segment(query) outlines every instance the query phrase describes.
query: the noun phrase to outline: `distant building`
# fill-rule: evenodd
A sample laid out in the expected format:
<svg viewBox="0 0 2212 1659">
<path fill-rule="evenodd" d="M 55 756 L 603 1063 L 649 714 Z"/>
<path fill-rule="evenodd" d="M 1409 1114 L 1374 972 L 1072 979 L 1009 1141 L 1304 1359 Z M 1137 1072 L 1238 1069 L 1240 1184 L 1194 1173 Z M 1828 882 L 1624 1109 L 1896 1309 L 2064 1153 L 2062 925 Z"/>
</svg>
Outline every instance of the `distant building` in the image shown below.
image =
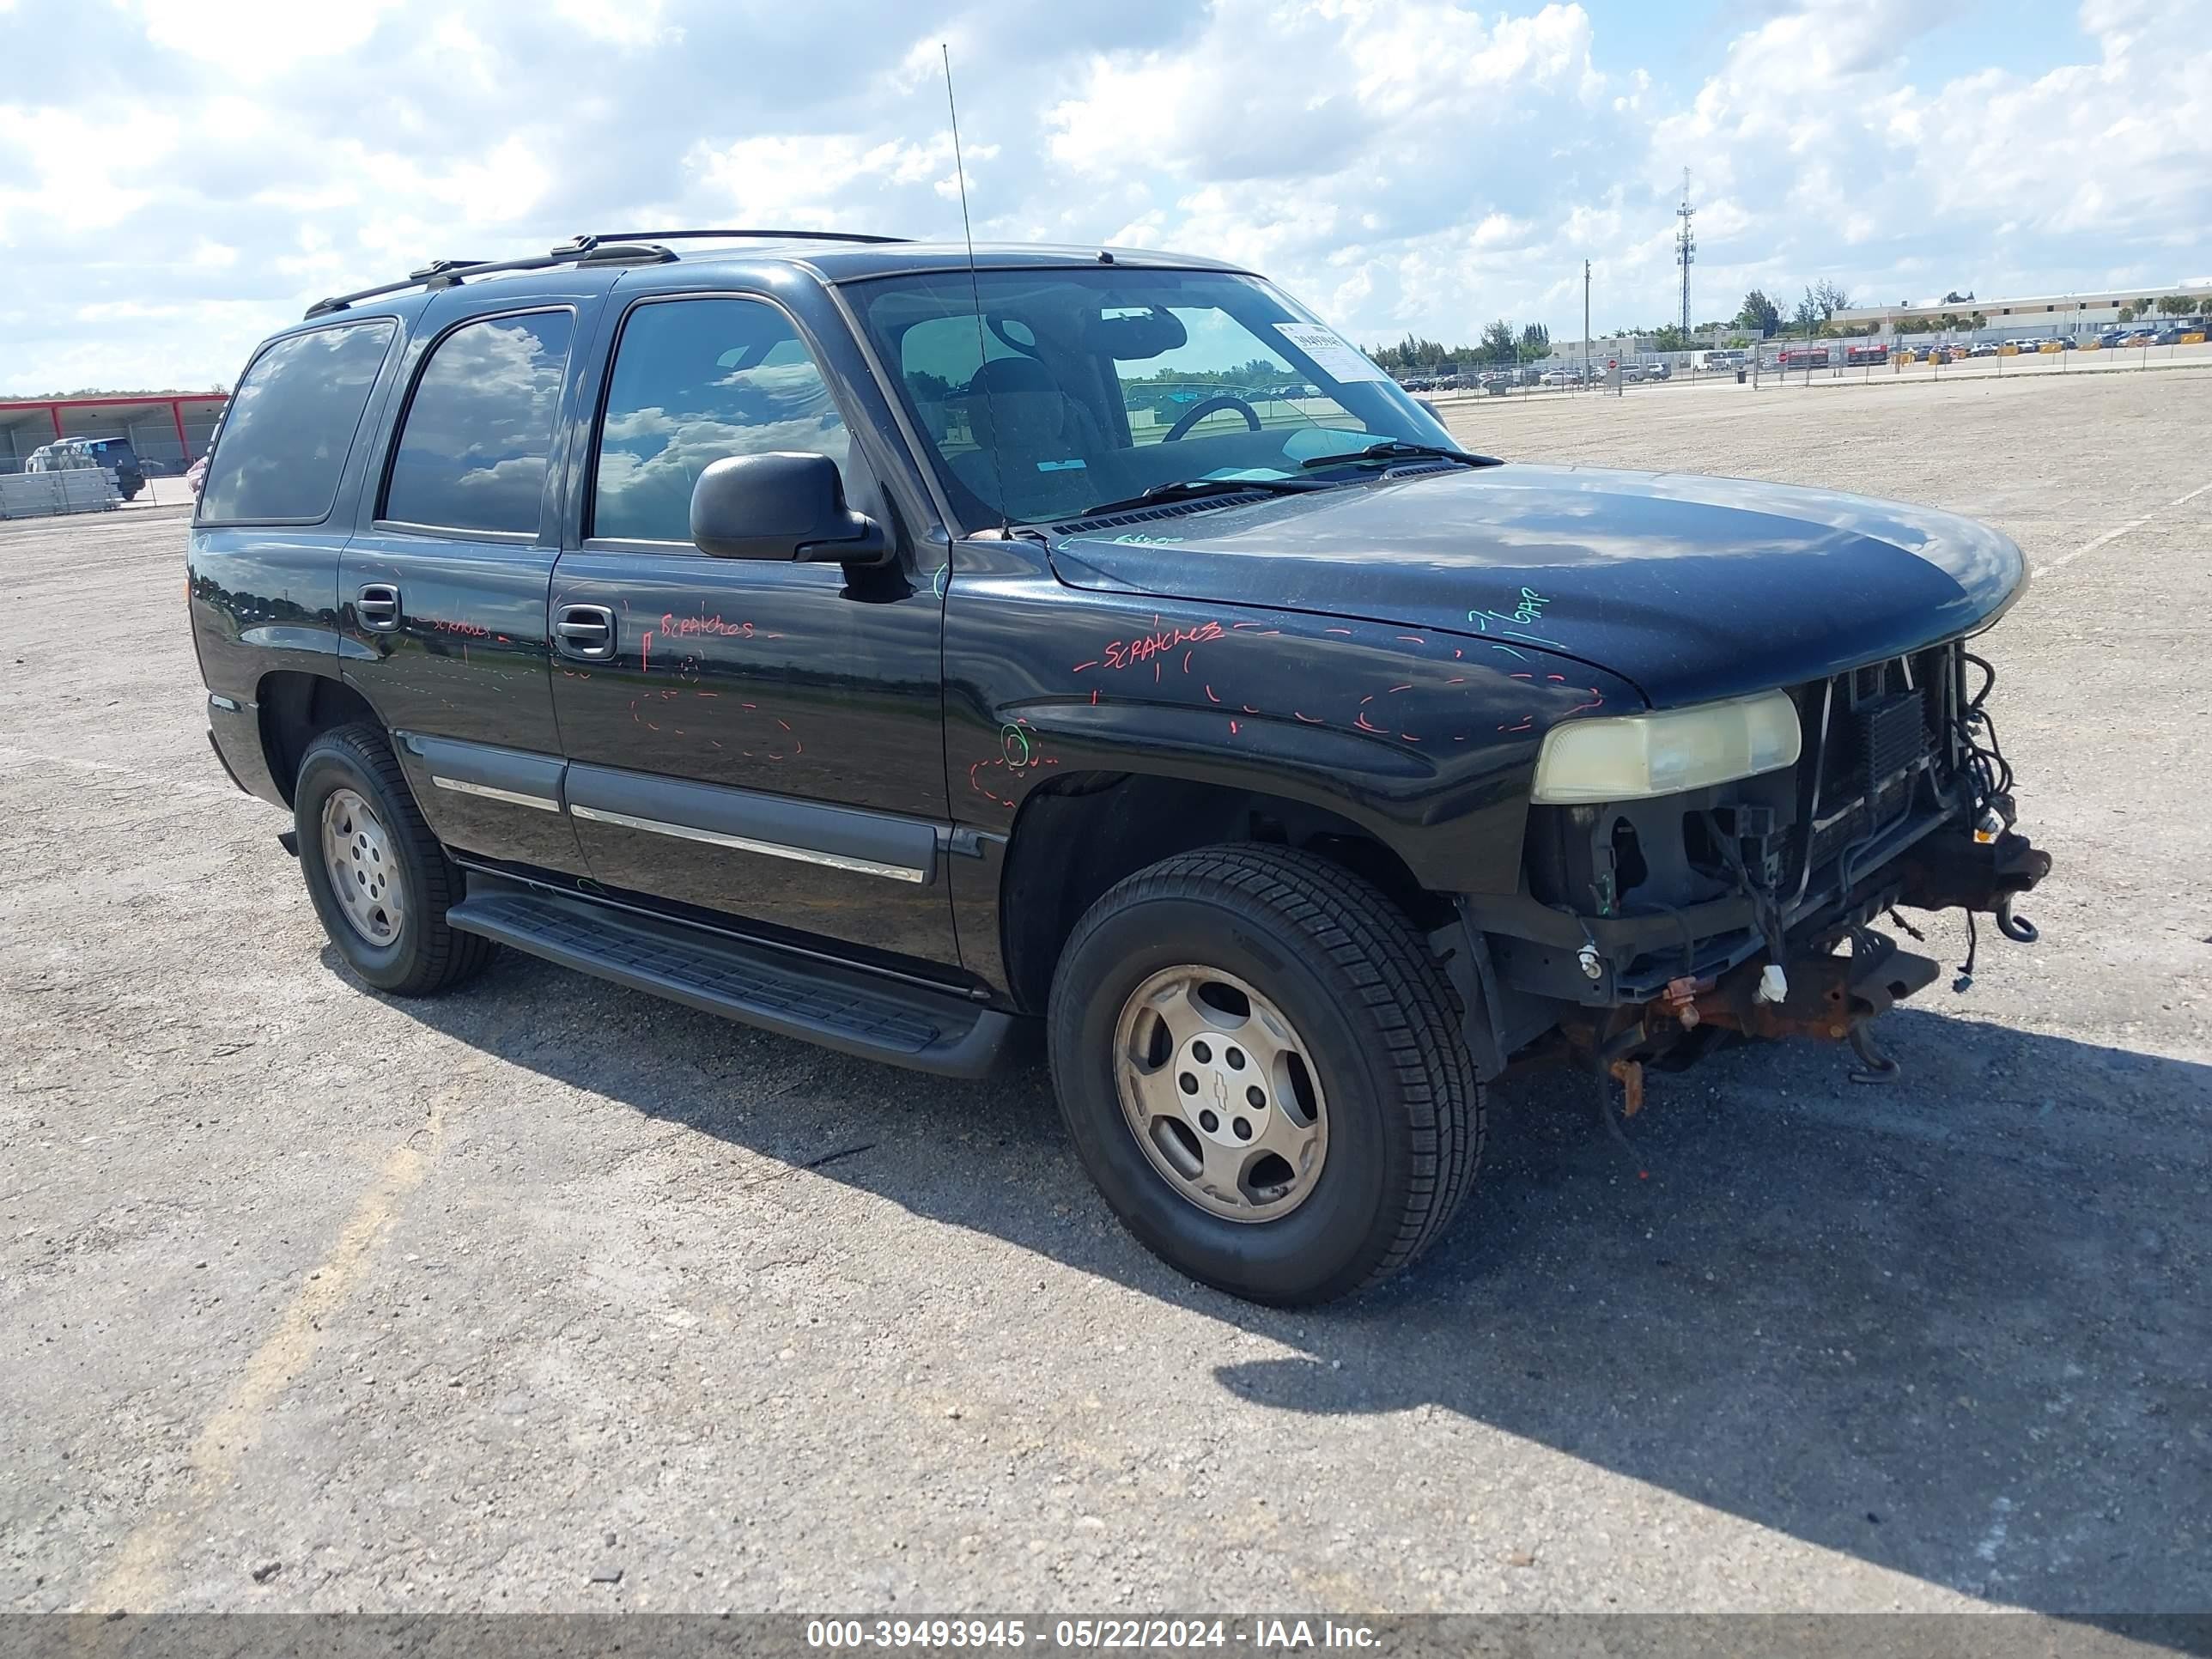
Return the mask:
<svg viewBox="0 0 2212 1659">
<path fill-rule="evenodd" d="M 2137 319 L 2154 317 L 2158 298 L 2180 294 L 2199 297 L 2202 307 L 2212 309 L 2212 287 L 2173 284 L 2097 293 L 2005 299 L 1977 299 L 1909 305 L 1853 307 L 1837 312 L 1830 321 L 1842 329 L 1873 325 L 1882 333 L 1895 333 L 1900 323 L 1939 324 L 1948 315 L 1964 321 L 1978 313 L 1984 319 L 1983 333 L 2005 336 L 2087 332 L 2118 325 L 2121 309 L 2132 308 Z"/>
<path fill-rule="evenodd" d="M 17 472 L 33 451 L 60 437 L 125 437 L 150 473 L 180 473 L 204 452 L 228 399 L 223 393 L 187 394 L 166 392 L 25 399 L 0 399 L 0 472 Z"/>
</svg>

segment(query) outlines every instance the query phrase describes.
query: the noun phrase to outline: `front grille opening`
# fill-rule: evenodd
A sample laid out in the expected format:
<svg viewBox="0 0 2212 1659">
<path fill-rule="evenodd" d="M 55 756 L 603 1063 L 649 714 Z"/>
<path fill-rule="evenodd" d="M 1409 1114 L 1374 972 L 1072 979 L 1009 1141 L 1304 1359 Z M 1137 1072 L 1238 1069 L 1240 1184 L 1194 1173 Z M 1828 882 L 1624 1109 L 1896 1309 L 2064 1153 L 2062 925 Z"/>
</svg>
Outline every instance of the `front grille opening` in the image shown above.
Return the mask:
<svg viewBox="0 0 2212 1659">
<path fill-rule="evenodd" d="M 1639 888 L 1650 878 L 1650 870 L 1636 829 L 1625 817 L 1614 820 L 1610 838 L 1617 892 L 1624 897 Z"/>
<path fill-rule="evenodd" d="M 1725 867 L 1725 860 L 1710 830 L 1705 813 L 1687 812 L 1682 815 L 1683 840 L 1686 860 L 1692 869 L 1705 872 L 1719 872 Z"/>
<path fill-rule="evenodd" d="M 1798 771 L 1799 846 L 1816 879 L 1847 848 L 1909 812 L 1917 790 L 1947 789 L 1953 765 L 1948 722 L 1961 645 L 1954 640 L 1796 688 L 1806 756 Z M 1820 737 L 1824 700 L 1829 708 L 1825 744 Z"/>
</svg>

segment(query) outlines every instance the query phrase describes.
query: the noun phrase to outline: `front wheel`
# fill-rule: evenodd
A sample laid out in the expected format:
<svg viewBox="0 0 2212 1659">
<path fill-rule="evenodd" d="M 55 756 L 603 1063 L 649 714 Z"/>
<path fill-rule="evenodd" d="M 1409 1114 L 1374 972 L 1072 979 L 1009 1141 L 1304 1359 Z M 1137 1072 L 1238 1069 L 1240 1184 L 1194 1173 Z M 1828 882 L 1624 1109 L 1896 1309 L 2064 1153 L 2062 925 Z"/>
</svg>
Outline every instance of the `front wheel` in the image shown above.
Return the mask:
<svg viewBox="0 0 2212 1659">
<path fill-rule="evenodd" d="M 1212 1285 L 1258 1301 L 1290 1305 L 1325 1301 L 1375 1282 L 1405 1266 L 1433 1240 L 1472 1184 L 1483 1134 L 1483 1093 L 1459 1035 L 1452 996 L 1409 921 L 1374 886 L 1321 858 L 1283 848 L 1240 844 L 1177 856 L 1132 876 L 1102 897 L 1079 923 L 1056 972 L 1049 1012 L 1052 1066 L 1059 1099 L 1079 1155 L 1110 1206 L 1139 1240 L 1174 1267 Z"/>
<path fill-rule="evenodd" d="M 422 818 L 386 741 L 373 726 L 356 725 L 336 728 L 316 738 L 303 757 L 294 791 L 296 838 L 302 872 L 313 902 L 332 943 L 362 979 L 378 988 L 402 995 L 425 995 L 445 990 L 477 972 L 492 955 L 490 942 L 448 927 L 446 910 L 462 896 L 462 877 Z"/>
</svg>

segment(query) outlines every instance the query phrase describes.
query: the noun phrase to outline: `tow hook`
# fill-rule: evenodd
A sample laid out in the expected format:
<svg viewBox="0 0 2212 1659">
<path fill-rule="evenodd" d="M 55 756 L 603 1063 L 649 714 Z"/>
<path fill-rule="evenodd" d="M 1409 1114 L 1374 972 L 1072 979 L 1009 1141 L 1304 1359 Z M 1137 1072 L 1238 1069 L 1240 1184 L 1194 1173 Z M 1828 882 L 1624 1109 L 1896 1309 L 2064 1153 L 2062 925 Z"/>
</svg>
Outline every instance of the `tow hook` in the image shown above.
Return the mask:
<svg viewBox="0 0 2212 1659">
<path fill-rule="evenodd" d="M 1850 1068 L 1846 1074 L 1851 1082 L 1864 1085 L 1889 1085 L 1897 1083 L 1901 1079 L 1901 1067 L 1897 1060 L 1882 1051 L 1873 1036 L 1869 1023 L 1862 1022 L 1850 1027 L 1847 1039 L 1851 1048 L 1863 1063 L 1863 1066 Z"/>
</svg>

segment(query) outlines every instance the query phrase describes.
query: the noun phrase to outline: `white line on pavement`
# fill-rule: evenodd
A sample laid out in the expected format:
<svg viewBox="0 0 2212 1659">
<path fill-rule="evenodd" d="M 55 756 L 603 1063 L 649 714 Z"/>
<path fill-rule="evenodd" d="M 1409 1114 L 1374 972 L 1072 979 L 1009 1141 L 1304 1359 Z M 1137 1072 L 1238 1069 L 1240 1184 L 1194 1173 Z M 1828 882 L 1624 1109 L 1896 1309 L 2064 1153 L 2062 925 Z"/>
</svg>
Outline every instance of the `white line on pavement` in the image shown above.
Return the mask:
<svg viewBox="0 0 2212 1659">
<path fill-rule="evenodd" d="M 2159 508 L 2101 534 L 2072 552 L 2034 568 L 2033 574 L 2039 576 L 2058 568 L 2087 554 L 2091 553 L 2148 523 L 2160 513 L 2170 511 L 2212 489 L 2212 482 L 2208 482 Z"/>
</svg>

